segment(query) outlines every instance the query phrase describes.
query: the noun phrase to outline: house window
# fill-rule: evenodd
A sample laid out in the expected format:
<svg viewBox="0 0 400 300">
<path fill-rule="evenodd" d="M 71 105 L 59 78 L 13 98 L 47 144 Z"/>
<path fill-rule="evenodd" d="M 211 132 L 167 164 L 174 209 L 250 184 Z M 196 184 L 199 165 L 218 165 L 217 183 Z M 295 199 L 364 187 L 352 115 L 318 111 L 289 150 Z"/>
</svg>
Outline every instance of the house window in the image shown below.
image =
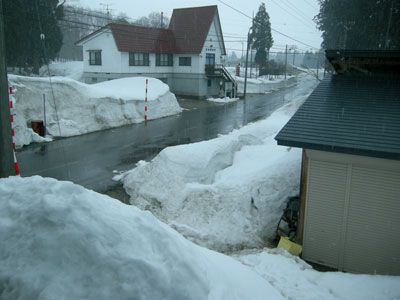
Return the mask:
<svg viewBox="0 0 400 300">
<path fill-rule="evenodd" d="M 215 54 L 211 53 L 206 53 L 206 65 L 215 65 Z"/>
<path fill-rule="evenodd" d="M 89 50 L 89 65 L 100 65 L 102 64 L 101 55 L 101 50 Z"/>
<path fill-rule="evenodd" d="M 149 54 L 147 53 L 136 53 L 130 52 L 129 55 L 129 66 L 149 66 Z"/>
<path fill-rule="evenodd" d="M 207 86 L 210 87 L 211 87 L 212 83 L 212 80 L 208 79 L 210 80 L 207 80 Z"/>
<path fill-rule="evenodd" d="M 179 66 L 191 66 L 191 57 L 179 57 Z"/>
<path fill-rule="evenodd" d="M 156 66 L 173 66 L 173 58 L 172 54 L 156 54 Z"/>
</svg>

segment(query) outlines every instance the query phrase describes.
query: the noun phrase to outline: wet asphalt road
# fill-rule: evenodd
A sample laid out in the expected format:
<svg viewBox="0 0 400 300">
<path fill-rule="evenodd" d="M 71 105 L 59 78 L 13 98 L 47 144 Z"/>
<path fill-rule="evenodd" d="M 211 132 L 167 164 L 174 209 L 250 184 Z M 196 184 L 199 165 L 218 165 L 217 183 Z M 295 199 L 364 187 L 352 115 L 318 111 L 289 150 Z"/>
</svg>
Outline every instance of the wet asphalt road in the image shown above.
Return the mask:
<svg viewBox="0 0 400 300">
<path fill-rule="evenodd" d="M 145 126 L 141 123 L 59 140 L 44 144 L 33 144 L 18 151 L 17 156 L 20 165 L 22 176 L 40 175 L 46 177 L 53 177 L 57 179 L 71 181 L 100 192 L 105 192 L 117 184 L 112 180 L 113 170 L 121 171 L 130 169 L 140 160 L 149 160 L 166 147 L 174 145 L 196 142 L 213 138 L 220 134 L 227 133 L 248 123 L 267 117 L 275 110 L 287 102 L 296 86 L 265 95 L 249 95 L 247 99 L 227 104 L 217 104 L 206 101 L 196 100 L 180 100 L 180 105 L 185 109 L 181 114 L 151 121 Z"/>
</svg>

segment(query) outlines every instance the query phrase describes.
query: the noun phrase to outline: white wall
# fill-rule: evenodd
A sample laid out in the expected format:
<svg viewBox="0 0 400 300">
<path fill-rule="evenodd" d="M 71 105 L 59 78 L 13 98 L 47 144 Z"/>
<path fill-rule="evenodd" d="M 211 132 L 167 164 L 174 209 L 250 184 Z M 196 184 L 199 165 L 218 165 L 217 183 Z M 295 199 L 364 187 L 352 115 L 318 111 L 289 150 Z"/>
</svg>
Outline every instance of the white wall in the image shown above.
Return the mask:
<svg viewBox="0 0 400 300">
<path fill-rule="evenodd" d="M 84 72 L 91 72 L 114 73 L 121 73 L 121 52 L 119 52 L 117 48 L 113 37 L 110 31 L 107 30 L 94 36 L 84 43 L 83 46 Z M 89 65 L 89 54 L 88 50 L 102 50 L 102 65 L 98 66 Z"/>
<path fill-rule="evenodd" d="M 173 54 L 173 67 L 163 66 L 155 66 L 156 60 L 156 56 L 153 52 L 149 54 L 150 66 L 129 66 L 129 52 L 119 52 L 116 45 L 113 37 L 110 31 L 106 30 L 90 38 L 83 45 L 84 72 L 115 73 L 130 73 L 134 74 L 143 73 L 180 73 L 205 74 L 206 53 L 211 53 L 215 54 L 215 64 L 222 64 L 221 54 L 222 56 L 222 33 L 219 28 L 217 15 L 215 15 L 204 45 L 200 55 L 186 54 Z M 89 65 L 89 54 L 88 50 L 102 50 L 102 66 L 95 66 Z M 179 66 L 179 57 L 188 57 L 192 57 L 192 66 Z"/>
<path fill-rule="evenodd" d="M 174 70 L 172 70 L 176 73 L 194 73 L 192 74 L 204 73 L 204 69 L 201 73 L 200 66 L 200 56 L 198 55 L 184 54 L 178 54 L 174 55 Z M 179 57 L 191 57 L 191 66 L 179 66 Z"/>
<path fill-rule="evenodd" d="M 222 62 L 222 58 L 221 58 L 223 51 L 222 32 L 220 32 L 218 24 L 218 19 L 217 15 L 215 15 L 208 34 L 204 45 L 200 56 L 200 63 L 203 74 L 204 72 L 204 66 L 206 62 L 206 55 L 207 53 L 211 53 L 215 54 L 215 63 L 217 64 L 221 64 Z"/>
</svg>

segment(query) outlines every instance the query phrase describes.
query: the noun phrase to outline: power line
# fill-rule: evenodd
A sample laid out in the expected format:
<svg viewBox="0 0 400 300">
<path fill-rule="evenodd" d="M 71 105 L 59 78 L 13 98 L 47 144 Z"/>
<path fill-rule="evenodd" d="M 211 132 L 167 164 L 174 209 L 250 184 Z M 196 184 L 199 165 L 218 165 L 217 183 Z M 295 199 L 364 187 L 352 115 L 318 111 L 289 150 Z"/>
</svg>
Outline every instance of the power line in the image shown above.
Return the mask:
<svg viewBox="0 0 400 300">
<path fill-rule="evenodd" d="M 279 2 L 277 2 L 274 0 L 272 0 L 273 3 L 285 12 L 295 18 L 299 21 L 304 25 L 311 28 L 313 27 L 310 24 L 306 23 L 305 24 L 305 20 L 307 22 L 310 20 L 305 19 L 299 15 L 295 15 L 299 13 L 295 10 L 294 10 L 296 14 L 293 13 L 289 11 L 279 4 Z M 291 6 L 290 9 L 293 9 Z M 283 1 L 282 3 L 284 3 Z"/>
<path fill-rule="evenodd" d="M 308 5 L 314 9 L 319 10 L 318 7 L 315 6 L 311 3 L 307 1 L 309 0 L 304 0 L 304 2 L 308 4 Z"/>
<path fill-rule="evenodd" d="M 306 43 L 300 41 L 292 37 L 277 30 L 271 27 L 271 29 L 272 31 L 277 33 L 290 39 L 299 43 L 303 45 L 314 49 L 318 49 L 319 48 L 310 45 Z M 253 18 L 250 16 L 232 6 L 225 2 L 221 0 L 217 0 L 220 2 L 225 5 L 234 10 L 240 14 L 252 20 Z"/>
<path fill-rule="evenodd" d="M 305 14 L 296 6 L 288 0 L 282 0 L 284 5 L 289 8 L 296 13 L 302 18 L 306 21 L 313 25 L 315 27 L 316 24 L 314 20 L 309 18 L 310 17 Z"/>
</svg>

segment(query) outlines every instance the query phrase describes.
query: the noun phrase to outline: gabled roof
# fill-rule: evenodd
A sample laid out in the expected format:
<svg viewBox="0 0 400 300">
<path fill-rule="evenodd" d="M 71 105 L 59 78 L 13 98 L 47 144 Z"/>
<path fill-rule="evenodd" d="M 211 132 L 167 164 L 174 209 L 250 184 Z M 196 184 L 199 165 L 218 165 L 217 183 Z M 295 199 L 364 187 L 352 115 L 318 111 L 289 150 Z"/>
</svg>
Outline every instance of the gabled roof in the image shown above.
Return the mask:
<svg viewBox="0 0 400 300">
<path fill-rule="evenodd" d="M 191 53 L 196 54 L 201 52 L 214 17 L 217 16 L 219 21 L 217 5 L 211 6 L 197 7 L 174 9 L 169 25 L 169 29 L 174 33 L 176 44 L 177 53 Z M 223 50 L 225 53 L 225 49 L 223 45 Z M 222 30 L 220 30 L 221 34 L 222 36 Z"/>
<path fill-rule="evenodd" d="M 154 28 L 123 24 L 108 24 L 111 30 L 118 49 L 120 52 L 139 52 L 162 53 L 174 53 L 176 48 L 175 45 L 175 41 L 173 33 L 169 30 L 165 29 Z"/>
<path fill-rule="evenodd" d="M 190 54 L 199 54 L 202 50 L 210 28 L 215 16 L 217 17 L 219 29 L 221 33 L 223 54 L 226 54 L 219 19 L 217 5 L 211 6 L 197 7 L 174 9 L 168 29 L 151 28 L 147 27 L 125 24 L 115 24 L 111 23 L 76 42 L 77 45 L 83 43 L 88 39 L 105 30 L 111 30 L 118 49 L 120 52 L 136 52 Z"/>
<path fill-rule="evenodd" d="M 346 74 L 336 75 L 326 79 L 319 85 L 275 138 L 280 145 L 327 151 L 394 159 L 400 159 L 400 76 L 393 74 L 378 74 L 362 75 L 351 72 Z"/>
</svg>

